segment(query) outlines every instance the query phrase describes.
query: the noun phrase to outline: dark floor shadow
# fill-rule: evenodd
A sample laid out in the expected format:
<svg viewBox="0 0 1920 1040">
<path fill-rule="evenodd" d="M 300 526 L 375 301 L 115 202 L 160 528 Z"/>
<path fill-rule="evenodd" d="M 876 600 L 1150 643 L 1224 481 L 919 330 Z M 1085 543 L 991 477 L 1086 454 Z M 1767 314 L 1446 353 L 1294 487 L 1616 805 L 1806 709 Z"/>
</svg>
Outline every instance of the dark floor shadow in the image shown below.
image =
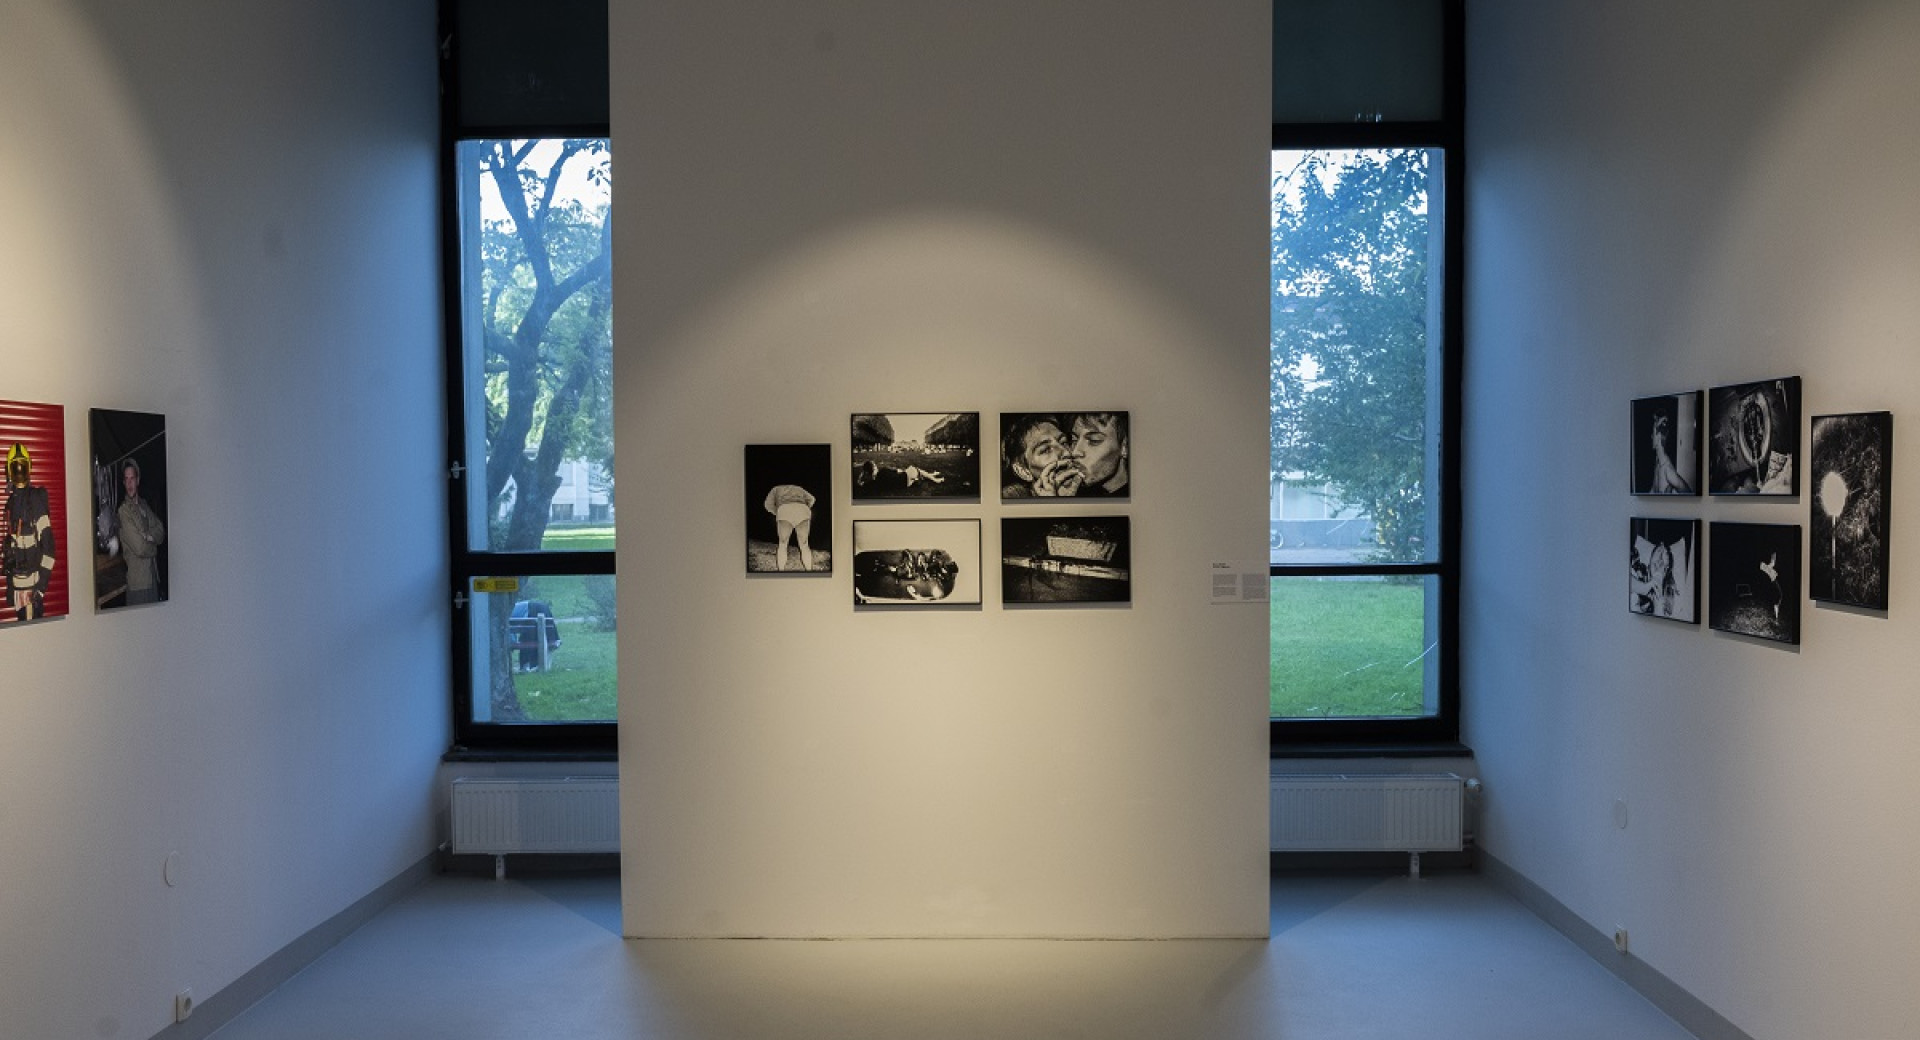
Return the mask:
<svg viewBox="0 0 1920 1040">
<path fill-rule="evenodd" d="M 1270 936 L 1277 936 L 1335 907 L 1384 882 L 1388 878 L 1378 875 L 1305 875 L 1283 874 L 1272 877 L 1270 891 Z"/>
<path fill-rule="evenodd" d="M 618 872 L 569 875 L 532 876 L 515 879 L 528 888 L 599 926 L 617 937 L 622 935 L 620 880 Z"/>
</svg>

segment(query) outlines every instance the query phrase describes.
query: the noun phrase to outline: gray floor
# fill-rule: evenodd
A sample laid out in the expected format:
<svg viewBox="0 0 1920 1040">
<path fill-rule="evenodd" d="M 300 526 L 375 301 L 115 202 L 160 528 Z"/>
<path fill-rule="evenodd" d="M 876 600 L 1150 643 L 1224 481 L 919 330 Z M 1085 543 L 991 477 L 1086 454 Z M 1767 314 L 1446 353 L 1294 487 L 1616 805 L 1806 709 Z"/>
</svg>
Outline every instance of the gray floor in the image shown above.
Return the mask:
<svg viewBox="0 0 1920 1040">
<path fill-rule="evenodd" d="M 214 1040 L 515 1040 L 550 1037 L 571 1040 L 842 1040 L 1092 1038 L 1285 1038 L 1291 1040 L 1688 1040 L 1689 1034 L 1520 906 L 1475 874 L 1446 874 L 1415 881 L 1401 877 L 1275 878 L 1271 941 L 622 941 L 616 877 L 506 880 L 444 875 L 421 885 L 214 1036 Z"/>
</svg>

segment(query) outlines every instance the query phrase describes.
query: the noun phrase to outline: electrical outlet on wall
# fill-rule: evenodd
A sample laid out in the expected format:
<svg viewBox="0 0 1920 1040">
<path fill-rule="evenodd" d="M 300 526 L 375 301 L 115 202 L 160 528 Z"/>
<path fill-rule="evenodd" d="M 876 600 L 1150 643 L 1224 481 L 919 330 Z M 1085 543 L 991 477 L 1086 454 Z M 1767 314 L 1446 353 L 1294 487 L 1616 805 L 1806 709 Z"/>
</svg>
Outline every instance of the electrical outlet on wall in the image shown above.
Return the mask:
<svg viewBox="0 0 1920 1040">
<path fill-rule="evenodd" d="M 1616 927 L 1613 933 L 1613 941 L 1616 951 L 1623 954 L 1627 953 L 1629 949 L 1629 936 L 1626 927 Z"/>
<path fill-rule="evenodd" d="M 194 1001 L 191 989 L 183 989 L 174 996 L 174 1022 L 179 1023 L 187 1021 L 193 1011 Z"/>
</svg>

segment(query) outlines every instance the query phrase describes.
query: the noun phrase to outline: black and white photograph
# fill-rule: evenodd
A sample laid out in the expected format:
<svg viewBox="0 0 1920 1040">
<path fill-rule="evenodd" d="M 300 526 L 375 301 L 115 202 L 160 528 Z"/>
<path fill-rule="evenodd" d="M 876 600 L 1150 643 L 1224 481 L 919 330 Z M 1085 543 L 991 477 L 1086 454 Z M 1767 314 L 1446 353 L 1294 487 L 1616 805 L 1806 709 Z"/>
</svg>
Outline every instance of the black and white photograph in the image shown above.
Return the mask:
<svg viewBox="0 0 1920 1040">
<path fill-rule="evenodd" d="M 1699 601 L 1700 519 L 1631 518 L 1630 524 L 1629 571 L 1629 609 L 1633 613 L 1692 624 L 1699 621 Z"/>
<path fill-rule="evenodd" d="M 1701 492 L 1700 468 L 1701 452 L 1700 426 L 1703 395 L 1699 390 L 1637 399 L 1631 402 L 1632 457 L 1632 494 L 1653 496 L 1698 496 Z"/>
<path fill-rule="evenodd" d="M 1708 622 L 1712 629 L 1790 644 L 1800 642 L 1800 604 L 1801 526 L 1713 522 L 1709 528 L 1711 550 L 1708 571 Z"/>
<path fill-rule="evenodd" d="M 1708 396 L 1708 491 L 1715 495 L 1791 496 L 1800 493 L 1800 465 L 1801 381 L 1799 376 L 1713 388 Z"/>
<path fill-rule="evenodd" d="M 833 570 L 832 537 L 831 446 L 827 444 L 746 445 L 745 449 L 746 573 L 828 574 Z"/>
<path fill-rule="evenodd" d="M 1131 601 L 1129 517 L 1128 516 L 1010 517 L 1002 518 L 1002 602 L 1008 604 L 1126 603 Z"/>
<path fill-rule="evenodd" d="M 1006 500 L 1067 497 L 1090 498 L 1130 498 L 1130 416 L 1124 411 L 1001 413 L 1000 417 L 1001 467 L 1001 499 Z"/>
<path fill-rule="evenodd" d="M 977 499 L 980 494 L 980 421 L 978 412 L 959 413 L 855 413 L 851 421 L 854 502 L 903 499 Z"/>
<path fill-rule="evenodd" d="M 980 521 L 976 519 L 942 520 L 855 520 L 853 526 L 854 557 L 853 570 L 854 601 L 857 606 L 979 605 L 982 601 Z"/>
<path fill-rule="evenodd" d="M 168 600 L 167 507 L 168 492 L 165 417 L 157 414 L 101 409 L 89 410 L 95 607 L 102 611 Z"/>
<path fill-rule="evenodd" d="M 1889 547 L 1889 516 L 1891 497 L 1892 413 L 1883 411 L 1813 417 L 1810 458 L 1812 489 L 1808 582 L 1810 598 L 1819 601 L 1882 610 L 1888 607 Z"/>
</svg>

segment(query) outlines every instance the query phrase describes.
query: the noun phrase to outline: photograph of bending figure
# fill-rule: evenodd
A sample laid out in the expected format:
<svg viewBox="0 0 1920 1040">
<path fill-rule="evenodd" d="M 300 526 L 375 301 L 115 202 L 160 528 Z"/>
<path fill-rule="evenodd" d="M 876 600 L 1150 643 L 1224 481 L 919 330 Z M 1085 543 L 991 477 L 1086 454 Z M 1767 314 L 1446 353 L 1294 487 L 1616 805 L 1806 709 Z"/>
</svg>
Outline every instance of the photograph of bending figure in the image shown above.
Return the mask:
<svg viewBox="0 0 1920 1040">
<path fill-rule="evenodd" d="M 832 571 L 831 446 L 827 444 L 799 444 L 795 445 L 746 445 L 745 454 L 746 573 L 828 574 Z"/>
<path fill-rule="evenodd" d="M 1814 600 L 1881 610 L 1888 609 L 1889 525 L 1893 421 L 1890 411 L 1813 417 L 1811 454 L 1812 495 L 1809 574 L 1809 594 Z"/>
<path fill-rule="evenodd" d="M 164 415 L 92 408 L 89 413 L 92 479 L 94 588 L 96 610 L 104 611 L 127 606 L 164 602 L 168 597 L 167 536 L 167 463 Z"/>
<path fill-rule="evenodd" d="M 1698 391 L 1638 399 L 1632 402 L 1632 493 L 1638 495 L 1700 495 L 1700 425 L 1702 394 Z"/>
<path fill-rule="evenodd" d="M 1699 587 L 1698 571 L 1700 523 L 1698 519 L 1633 518 L 1630 522 L 1629 608 L 1632 613 L 1690 623 L 1698 623 Z"/>
<path fill-rule="evenodd" d="M 1000 416 L 1001 448 L 1001 497 L 1005 500 L 1065 497 L 1126 497 L 1131 495 L 1130 427 L 1129 412 L 1090 411 L 1082 412 L 1004 413 Z"/>
<path fill-rule="evenodd" d="M 1799 376 L 1713 388 L 1708 396 L 1708 492 L 1715 495 L 1793 496 L 1799 493 L 1799 435 L 1801 419 L 1801 381 Z"/>
<path fill-rule="evenodd" d="M 977 604 L 981 603 L 980 520 L 933 520 L 855 521 L 853 527 L 854 553 L 854 601 L 857 606 L 883 605 L 912 606 Z"/>
<path fill-rule="evenodd" d="M 851 416 L 854 501 L 900 499 L 978 499 L 980 491 L 979 413 L 859 413 Z"/>
<path fill-rule="evenodd" d="M 1130 602 L 1130 519 L 1125 516 L 1087 516 L 1083 517 L 1002 517 L 1002 601 L 1007 604 Z"/>
<path fill-rule="evenodd" d="M 1715 522 L 1710 525 L 1711 556 L 1708 571 L 1708 622 L 1712 629 L 1791 644 L 1800 642 L 1800 606 L 1801 526 Z"/>
<path fill-rule="evenodd" d="M 64 409 L 61 405 L 0 401 L 0 452 L 5 454 L 5 489 L 0 494 L 0 562 L 4 567 L 5 594 L 0 599 L 0 624 L 63 616 L 69 612 L 69 556 L 62 534 L 68 530 L 64 450 Z"/>
</svg>

